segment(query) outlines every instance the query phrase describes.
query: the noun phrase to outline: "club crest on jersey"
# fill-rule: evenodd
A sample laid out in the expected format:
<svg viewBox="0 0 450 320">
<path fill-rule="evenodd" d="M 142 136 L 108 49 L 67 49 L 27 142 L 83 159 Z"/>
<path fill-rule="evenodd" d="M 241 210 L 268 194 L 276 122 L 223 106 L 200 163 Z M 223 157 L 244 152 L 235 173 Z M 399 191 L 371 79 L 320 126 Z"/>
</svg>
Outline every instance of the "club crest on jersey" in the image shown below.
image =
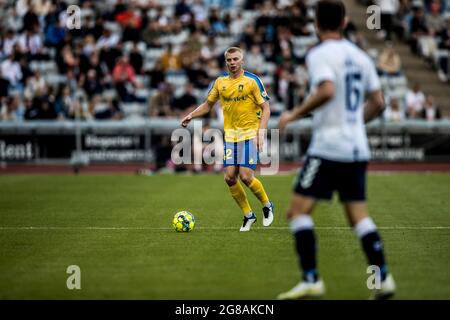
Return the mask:
<svg viewBox="0 0 450 320">
<path fill-rule="evenodd" d="M 226 87 L 224 85 L 222 88 L 222 91 L 226 91 Z"/>
<path fill-rule="evenodd" d="M 244 85 L 240 84 L 238 87 L 238 91 L 241 92 L 243 91 Z"/>
</svg>

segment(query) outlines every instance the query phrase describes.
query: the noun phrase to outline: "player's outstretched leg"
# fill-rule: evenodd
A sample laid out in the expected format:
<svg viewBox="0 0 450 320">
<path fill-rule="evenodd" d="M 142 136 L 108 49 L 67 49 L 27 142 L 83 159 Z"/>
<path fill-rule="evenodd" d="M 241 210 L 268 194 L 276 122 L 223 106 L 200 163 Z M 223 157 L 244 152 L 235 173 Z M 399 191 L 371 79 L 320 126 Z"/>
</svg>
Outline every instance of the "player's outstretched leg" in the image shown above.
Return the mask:
<svg viewBox="0 0 450 320">
<path fill-rule="evenodd" d="M 387 299 L 395 294 L 396 286 L 393 277 L 388 271 L 387 265 L 385 259 L 383 249 L 383 244 L 378 232 L 376 226 L 370 217 L 366 217 L 360 221 L 355 225 L 354 229 L 362 244 L 363 249 L 367 258 L 369 265 L 371 265 L 379 267 L 380 273 L 380 287 L 373 289 L 370 299 L 376 300 Z"/>
<path fill-rule="evenodd" d="M 281 300 L 289 300 L 307 298 L 317 298 L 325 295 L 325 287 L 323 282 L 320 278 L 317 267 L 316 250 L 316 239 L 314 231 L 314 224 L 310 214 L 315 204 L 315 200 L 311 198 L 306 197 L 296 194 L 292 199 L 290 208 L 288 212 L 288 217 L 291 218 L 290 224 L 290 228 L 295 240 L 296 251 L 300 261 L 300 265 L 303 272 L 303 278 L 298 284 L 289 291 L 279 294 L 277 298 Z M 305 212 L 298 215 L 297 212 Z"/>
<path fill-rule="evenodd" d="M 303 278 L 298 284 L 289 291 L 279 294 L 278 299 L 281 300 L 290 300 L 306 298 L 317 298 L 323 296 L 325 292 L 325 287 L 323 282 L 319 277 L 316 264 L 316 243 L 314 231 L 314 225 L 311 216 L 307 214 L 301 214 L 291 220 L 291 230 L 295 238 L 297 253 L 300 259 L 301 267 L 303 271 Z"/>
<path fill-rule="evenodd" d="M 247 198 L 245 191 L 240 183 L 234 175 L 233 169 L 231 167 L 227 167 L 225 174 L 225 180 L 229 187 L 230 192 L 232 196 L 242 211 L 244 215 L 243 223 L 239 231 L 249 231 L 252 225 L 252 224 L 256 222 L 256 215 L 252 211 Z"/>
<path fill-rule="evenodd" d="M 273 223 L 274 217 L 274 204 L 270 201 L 260 180 L 255 177 L 252 169 L 246 168 L 240 168 L 240 177 L 243 182 L 247 185 L 252 192 L 257 198 L 263 206 L 263 226 L 268 227 Z"/>
<path fill-rule="evenodd" d="M 382 240 L 381 239 L 376 226 L 372 219 L 367 214 L 367 208 L 365 203 L 356 203 L 354 204 L 346 204 L 346 210 L 351 222 L 354 226 L 354 231 L 360 240 L 369 265 L 378 267 L 380 272 L 379 287 L 374 289 L 369 299 L 376 300 L 387 299 L 396 293 L 396 285 L 392 275 L 389 273 L 384 253 Z"/>
</svg>

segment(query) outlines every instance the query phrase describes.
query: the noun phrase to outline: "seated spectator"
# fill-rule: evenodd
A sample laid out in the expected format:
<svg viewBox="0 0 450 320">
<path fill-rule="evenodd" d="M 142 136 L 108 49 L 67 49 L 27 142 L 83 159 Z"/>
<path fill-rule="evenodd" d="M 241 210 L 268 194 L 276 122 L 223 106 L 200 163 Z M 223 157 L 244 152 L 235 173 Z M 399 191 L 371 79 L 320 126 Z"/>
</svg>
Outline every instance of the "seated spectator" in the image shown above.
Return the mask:
<svg viewBox="0 0 450 320">
<path fill-rule="evenodd" d="M 446 51 L 446 54 L 439 56 L 438 61 L 438 68 L 439 66 L 438 75 L 440 80 L 446 83 L 449 79 L 449 58 L 448 54 L 450 51 L 450 16 L 447 20 L 446 26 L 441 29 L 438 34 L 438 37 L 440 40 L 438 44 L 439 49 Z"/>
<path fill-rule="evenodd" d="M 242 14 L 239 10 L 232 20 L 229 27 L 230 31 L 230 33 L 234 36 L 239 36 L 245 28 L 245 21 L 242 16 Z"/>
<path fill-rule="evenodd" d="M 120 99 L 120 101 L 129 102 L 133 101 L 135 98 L 132 92 L 132 88 L 138 86 L 136 78 L 135 72 L 129 61 L 127 56 L 121 56 L 118 60 L 113 70 L 113 81 L 118 95 Z"/>
<path fill-rule="evenodd" d="M 427 25 L 430 29 L 430 31 L 433 35 L 440 31 L 444 26 L 445 25 L 445 21 L 443 16 L 441 13 L 441 4 L 439 0 L 432 0 L 430 4 L 430 10 L 428 14 L 426 16 L 426 21 Z"/>
<path fill-rule="evenodd" d="M 204 69 L 200 63 L 199 61 L 195 61 L 191 66 L 187 66 L 185 70 L 190 83 L 191 83 L 197 88 L 204 89 L 208 88 L 208 87 L 210 83 L 210 79 L 208 74 Z M 208 68 L 208 72 L 212 70 Z M 215 60 L 209 60 L 212 61 L 217 61 Z"/>
<path fill-rule="evenodd" d="M 427 58 L 431 58 L 436 50 L 436 42 L 434 38 L 434 34 L 428 25 L 427 20 L 426 22 L 424 11 L 422 7 L 414 7 L 414 15 L 411 21 L 410 34 L 410 46 L 413 53 L 420 54 Z"/>
<path fill-rule="evenodd" d="M 38 111 L 37 115 L 35 119 L 42 120 L 53 120 L 57 118 L 57 115 L 54 106 L 53 102 L 51 100 L 49 95 L 39 94 L 38 92 L 38 95 L 33 98 L 33 109 L 37 109 Z"/>
<path fill-rule="evenodd" d="M 66 118 L 73 120 L 77 118 L 77 117 L 81 120 L 89 120 L 93 119 L 93 115 L 90 112 L 88 104 L 82 101 L 79 101 L 75 100 L 69 105 L 69 109 L 67 111 Z"/>
<path fill-rule="evenodd" d="M 173 105 L 174 107 L 174 112 L 180 117 L 183 115 L 187 114 L 192 111 L 197 107 L 197 99 L 193 93 L 193 85 L 190 83 L 188 83 L 185 88 L 185 91 L 183 95 L 178 98 L 174 99 Z"/>
<path fill-rule="evenodd" d="M 395 16 L 399 9 L 399 0 L 378 0 L 374 2 L 379 6 L 381 13 L 381 26 L 382 30 L 378 36 L 383 39 L 387 40 L 391 40 L 391 34 L 393 30 L 394 20 Z"/>
<path fill-rule="evenodd" d="M 206 69 L 206 73 L 208 77 L 208 81 L 209 83 L 209 79 L 214 79 L 224 72 L 223 71 L 220 67 L 217 59 L 211 59 L 207 61 Z M 202 73 L 199 75 L 202 76 Z M 202 71 L 204 68 L 203 66 Z"/>
<path fill-rule="evenodd" d="M 3 38 L 3 42 L 0 42 L 2 44 L 0 48 L 0 54 L 7 56 L 11 55 L 14 51 L 14 47 L 17 43 L 17 38 L 12 30 L 7 30 Z"/>
<path fill-rule="evenodd" d="M 101 37 L 104 32 L 104 17 L 103 19 L 102 15 L 99 15 L 95 18 L 95 22 L 93 26 L 87 33 L 93 35 L 96 41 Z"/>
<path fill-rule="evenodd" d="M 73 53 L 71 46 L 67 44 L 62 49 L 58 54 L 56 58 L 56 60 L 60 73 L 67 73 L 68 70 L 71 69 L 75 68 L 77 65 L 77 60 L 74 54 Z"/>
<path fill-rule="evenodd" d="M 34 104 L 32 99 L 25 99 L 24 102 L 25 111 L 24 114 L 24 120 L 37 120 L 38 118 L 39 111 L 38 107 L 36 103 L 35 102 Z"/>
<path fill-rule="evenodd" d="M 171 71 L 178 71 L 182 68 L 182 63 L 180 55 L 173 52 L 172 45 L 169 43 L 166 48 L 166 50 L 163 54 L 160 59 L 160 63 L 162 64 L 162 68 L 164 72 Z"/>
<path fill-rule="evenodd" d="M 127 42 L 129 41 L 136 42 L 140 41 L 141 37 L 141 32 L 140 27 L 141 29 L 141 24 L 140 20 L 137 24 L 137 22 L 133 20 L 129 20 L 123 30 L 122 37 L 122 42 Z"/>
<path fill-rule="evenodd" d="M 82 75 L 80 80 L 80 84 L 83 88 L 85 91 L 88 98 L 92 98 L 93 96 L 97 94 L 101 94 L 103 91 L 103 86 L 99 77 L 95 69 L 91 69 L 87 72 L 87 76 Z"/>
<path fill-rule="evenodd" d="M 14 6 L 12 6 L 7 13 L 6 22 L 6 28 L 11 30 L 16 33 L 18 33 L 23 27 L 23 21 L 17 10 Z"/>
<path fill-rule="evenodd" d="M 448 17 L 446 21 L 446 24 L 439 30 L 438 35 L 440 39 L 439 46 L 440 49 L 445 49 L 450 50 L 450 17 Z"/>
<path fill-rule="evenodd" d="M 204 61 L 211 59 L 214 59 L 221 55 L 222 51 L 221 53 L 220 47 L 218 47 L 216 42 L 216 38 L 212 36 L 209 36 L 205 45 L 203 45 L 200 51 L 201 56 L 201 60 Z"/>
<path fill-rule="evenodd" d="M 108 70 L 112 73 L 117 61 L 123 54 L 123 43 L 119 42 L 116 46 L 112 47 L 104 47 L 104 48 L 100 50 L 100 53 L 99 60 L 106 65 Z"/>
<path fill-rule="evenodd" d="M 420 86 L 417 82 L 415 85 L 414 83 L 412 90 L 410 88 L 406 94 L 406 106 L 408 118 L 419 118 L 422 111 L 424 107 L 425 101 L 425 96 L 421 90 L 420 91 Z"/>
<path fill-rule="evenodd" d="M 148 113 L 150 117 L 171 117 L 175 115 L 171 107 L 173 99 L 172 91 L 169 85 L 165 83 L 161 83 L 158 88 L 158 90 L 155 95 L 154 94 L 150 100 L 148 109 Z"/>
<path fill-rule="evenodd" d="M 163 33 L 161 29 L 160 30 L 159 25 L 157 21 L 150 21 L 143 33 L 143 40 L 149 47 L 156 48 L 160 48 L 161 46 L 160 37 Z"/>
<path fill-rule="evenodd" d="M 440 110 L 435 103 L 434 98 L 433 96 L 429 95 L 426 98 L 425 104 L 423 109 L 421 113 L 421 118 L 422 118 L 428 121 L 434 121 L 440 119 L 441 119 L 441 112 Z"/>
<path fill-rule="evenodd" d="M 69 116 L 69 111 L 74 103 L 75 103 L 75 100 L 71 92 L 70 86 L 66 84 L 66 85 L 61 86 L 57 95 L 55 103 L 55 110 L 57 114 L 59 119 L 67 118 L 71 118 Z"/>
<path fill-rule="evenodd" d="M 11 88 L 14 89 L 21 91 L 23 90 L 23 86 L 21 83 L 22 78 L 22 74 L 20 65 L 17 60 L 15 54 L 13 54 L 10 56 L 2 62 L 0 67 L 2 76 L 4 77 L 4 79 L 8 80 Z"/>
<path fill-rule="evenodd" d="M 24 96 L 27 98 L 32 98 L 39 92 L 45 92 L 47 88 L 47 85 L 45 80 L 41 75 L 40 71 L 36 71 L 34 75 L 29 78 L 26 83 L 26 86 L 24 92 Z"/>
<path fill-rule="evenodd" d="M 162 69 L 162 65 L 160 63 L 156 63 L 153 69 L 147 72 L 147 73 L 150 78 L 150 87 L 154 89 L 156 89 L 158 88 L 160 83 L 165 82 L 165 73 Z"/>
<path fill-rule="evenodd" d="M 98 39 L 97 44 L 97 49 L 111 48 L 116 46 L 119 42 L 120 38 L 116 33 L 111 33 L 113 32 L 109 29 L 104 29 L 103 32 L 102 36 Z"/>
<path fill-rule="evenodd" d="M 143 62 L 143 58 L 138 48 L 138 43 L 134 41 L 133 46 L 129 54 L 129 59 L 130 63 L 134 69 L 137 75 L 138 74 L 142 74 Z"/>
<path fill-rule="evenodd" d="M 192 13 L 190 8 L 189 5 L 186 4 L 186 0 L 178 0 L 176 5 L 175 6 L 175 11 L 174 13 L 176 17 L 181 17 L 185 15 L 189 15 Z"/>
<path fill-rule="evenodd" d="M 36 30 L 36 28 L 39 28 L 39 19 L 38 14 L 37 16 L 34 6 L 36 5 L 32 2 L 28 0 L 29 4 L 27 5 L 28 9 L 27 7 L 25 14 L 22 16 L 23 22 L 23 27 L 25 31 L 29 31 Z"/>
<path fill-rule="evenodd" d="M 66 30 L 64 26 L 63 25 L 61 20 L 57 20 L 51 25 L 47 28 L 47 30 L 45 34 L 45 45 L 50 47 L 54 47 L 59 49 L 62 47 L 66 34 Z"/>
<path fill-rule="evenodd" d="M 278 101 L 283 102 L 286 108 L 290 111 L 294 106 L 294 92 L 297 85 L 297 78 L 294 70 L 292 66 L 289 62 L 285 62 L 284 64 L 278 67 L 275 73 L 274 78 L 274 92 L 276 96 Z"/>
<path fill-rule="evenodd" d="M 1 106 L 0 115 L 0 119 L 3 121 L 15 121 L 22 120 L 23 118 L 23 111 L 21 107 L 20 109 L 20 100 L 19 96 L 10 96 L 6 98 L 4 102 Z"/>
<path fill-rule="evenodd" d="M 92 99 L 91 104 L 93 105 L 89 108 L 93 108 L 93 112 L 91 112 L 96 120 L 119 120 L 123 119 L 124 116 L 119 104 L 118 100 L 116 99 L 109 98 L 104 105 L 100 110 L 94 110 L 96 109 L 96 105 L 95 104 L 101 100 L 97 99 Z"/>
<path fill-rule="evenodd" d="M 200 32 L 196 30 L 196 31 L 192 32 L 189 38 L 184 46 L 182 51 L 180 54 L 183 66 L 189 65 L 193 63 L 193 61 L 200 59 L 201 55 L 202 48 L 203 46 L 201 42 L 201 36 Z"/>
<path fill-rule="evenodd" d="M 93 35 L 90 34 L 85 36 L 83 46 L 83 54 L 88 57 L 89 57 L 95 52 L 97 52 L 96 44 L 95 40 L 96 41 Z"/>
<path fill-rule="evenodd" d="M 33 76 L 34 74 L 34 72 L 30 69 L 29 64 L 25 56 L 21 56 L 19 59 L 20 71 L 21 69 L 22 76 L 21 83 L 24 87 L 25 86 L 29 78 Z"/>
<path fill-rule="evenodd" d="M 96 71 L 96 75 L 99 79 L 100 82 L 103 86 L 110 87 L 111 78 L 109 74 L 108 73 L 107 65 L 100 61 L 100 55 L 98 51 L 94 51 L 90 56 L 86 66 L 86 73 L 90 70 L 92 69 Z"/>
<path fill-rule="evenodd" d="M 226 24 L 224 22 L 220 17 L 219 15 L 219 11 L 216 9 L 212 9 L 210 12 L 209 22 L 211 27 L 210 32 L 214 35 L 225 35 L 228 33 L 228 29 Z"/>
<path fill-rule="evenodd" d="M 48 59 L 48 56 L 43 54 L 43 45 L 41 37 L 39 33 L 31 30 L 28 30 L 18 38 L 18 42 L 21 53 L 26 55 L 29 61 L 32 60 L 39 60 Z"/>
<path fill-rule="evenodd" d="M 262 54 L 261 50 L 261 46 L 257 45 L 253 45 L 251 48 L 250 52 L 246 54 L 245 61 L 246 68 L 251 72 L 258 74 L 262 74 L 262 67 L 265 63 L 264 55 Z"/>
<path fill-rule="evenodd" d="M 395 97 L 391 97 L 389 101 L 389 103 L 385 111 L 384 112 L 384 117 L 387 121 L 392 122 L 400 122 L 404 120 L 405 118 L 404 112 L 400 106 L 398 99 Z"/>
<path fill-rule="evenodd" d="M 401 59 L 399 54 L 395 50 L 392 45 L 393 44 L 388 44 L 383 50 L 380 54 L 378 58 L 378 70 L 380 75 L 391 75 L 393 76 L 400 75 L 401 71 Z"/>
</svg>

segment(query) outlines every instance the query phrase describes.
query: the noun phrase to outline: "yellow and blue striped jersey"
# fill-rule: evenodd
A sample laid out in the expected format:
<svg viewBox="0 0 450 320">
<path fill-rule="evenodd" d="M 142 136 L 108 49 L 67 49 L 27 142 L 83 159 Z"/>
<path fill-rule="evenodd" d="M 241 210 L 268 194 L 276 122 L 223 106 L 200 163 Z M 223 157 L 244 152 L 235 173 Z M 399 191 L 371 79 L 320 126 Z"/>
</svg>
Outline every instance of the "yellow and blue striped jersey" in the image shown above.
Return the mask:
<svg viewBox="0 0 450 320">
<path fill-rule="evenodd" d="M 207 100 L 213 105 L 219 99 L 223 110 L 225 138 L 225 142 L 237 142 L 255 138 L 259 129 L 262 112 L 262 104 L 269 99 L 262 82 L 257 76 L 251 73 L 244 71 L 240 77 L 234 79 L 227 75 L 218 77 L 211 85 L 208 94 Z"/>
</svg>

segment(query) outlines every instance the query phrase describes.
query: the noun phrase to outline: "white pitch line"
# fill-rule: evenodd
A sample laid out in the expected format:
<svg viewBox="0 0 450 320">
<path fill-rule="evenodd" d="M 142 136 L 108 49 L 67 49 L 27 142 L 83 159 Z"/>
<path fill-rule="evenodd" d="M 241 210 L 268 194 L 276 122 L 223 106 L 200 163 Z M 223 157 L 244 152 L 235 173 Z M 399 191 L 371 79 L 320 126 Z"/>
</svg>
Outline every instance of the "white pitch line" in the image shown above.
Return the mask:
<svg viewBox="0 0 450 320">
<path fill-rule="evenodd" d="M 0 230 L 161 230 L 159 231 L 167 230 L 171 230 L 174 228 L 168 227 L 62 227 L 42 226 L 38 227 L 28 226 L 19 226 L 17 227 L 0 227 Z M 383 230 L 450 230 L 450 226 L 392 226 L 388 227 L 378 227 L 378 229 Z M 327 226 L 317 227 L 314 229 L 321 230 L 351 230 L 351 227 Z M 238 227 L 197 227 L 196 230 L 236 230 Z M 254 227 L 251 229 L 264 229 L 268 230 L 272 229 L 279 230 L 289 230 L 289 227 Z"/>
</svg>

